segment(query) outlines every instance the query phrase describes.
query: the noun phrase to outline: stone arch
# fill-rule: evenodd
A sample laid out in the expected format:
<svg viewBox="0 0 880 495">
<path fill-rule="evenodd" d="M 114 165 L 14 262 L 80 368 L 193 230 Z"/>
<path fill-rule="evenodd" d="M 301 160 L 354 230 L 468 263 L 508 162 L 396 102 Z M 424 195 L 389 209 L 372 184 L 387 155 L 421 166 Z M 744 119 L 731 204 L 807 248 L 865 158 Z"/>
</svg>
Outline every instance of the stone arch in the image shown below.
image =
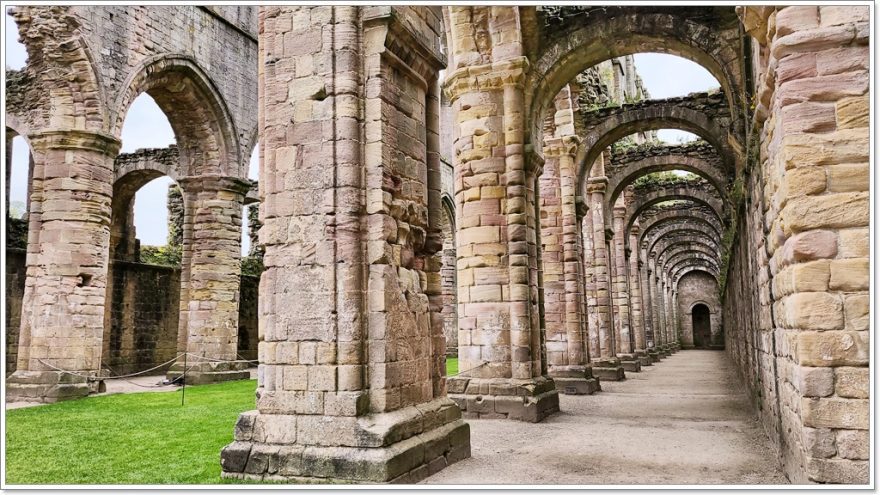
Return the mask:
<svg viewBox="0 0 880 495">
<path fill-rule="evenodd" d="M 672 222 L 659 229 L 655 229 L 653 235 L 645 239 L 643 244 L 648 253 L 652 253 L 659 242 L 670 237 L 676 237 L 687 236 L 693 239 L 698 239 L 707 241 L 717 246 L 721 237 L 714 235 L 715 231 L 709 227 L 701 224 L 693 225 Z"/>
<path fill-rule="evenodd" d="M 674 263 L 674 260 L 679 260 L 683 257 L 690 256 L 710 260 L 720 266 L 720 262 L 717 251 L 700 244 L 680 244 L 671 246 L 667 249 L 665 249 L 663 254 L 658 254 L 658 258 L 664 267 L 667 263 Z"/>
<path fill-rule="evenodd" d="M 166 115 L 177 139 L 181 170 L 188 176 L 201 175 L 216 175 L 246 178 L 246 166 L 241 154 L 234 121 L 221 94 L 205 72 L 192 57 L 184 55 L 164 54 L 144 60 L 127 78 L 112 110 L 110 131 L 114 135 L 119 135 L 127 112 L 134 99 L 142 93 L 148 93 Z"/>
<path fill-rule="evenodd" d="M 712 307 L 713 305 L 709 302 L 705 300 L 701 299 L 698 299 L 690 304 L 689 309 L 689 310 L 693 310 L 694 307 L 700 304 L 706 306 L 709 310 L 711 314 L 712 311 Z M 691 273 L 695 271 L 701 271 L 699 270 L 694 270 L 687 273 Z M 707 275 L 712 276 L 712 275 L 707 273 Z"/>
<path fill-rule="evenodd" d="M 692 145 L 639 147 L 622 153 L 612 153 L 610 166 L 606 165 L 605 172 L 609 182 L 606 188 L 606 209 L 612 206 L 624 189 L 640 177 L 657 172 L 682 170 L 693 173 L 707 180 L 722 196 L 726 195 L 731 176 L 722 164 L 721 159 L 713 148 L 704 143 Z"/>
<path fill-rule="evenodd" d="M 677 278 L 673 278 L 673 283 L 677 285 L 681 278 L 689 273 L 696 272 L 702 272 L 711 277 L 717 282 L 718 274 L 709 271 L 704 267 L 696 264 L 694 265 L 688 266 L 681 270 L 677 274 Z"/>
<path fill-rule="evenodd" d="M 101 364 L 114 374 L 137 372 L 173 358 L 180 344 L 179 326 L 181 277 L 179 267 L 143 265 L 134 225 L 134 205 L 136 193 L 149 182 L 168 175 L 179 186 L 179 178 L 163 172 L 174 172 L 173 167 L 164 167 L 161 160 L 149 160 L 149 152 L 168 152 L 171 148 L 156 150 L 140 150 L 136 153 L 119 155 L 115 163 L 131 158 L 130 163 L 140 163 L 143 167 L 124 166 L 119 168 L 128 172 L 114 180 L 111 207 L 110 238 L 103 326 Z M 161 283 L 168 297 L 152 304 L 168 304 L 166 311 L 178 318 L 165 317 L 159 321 L 141 317 L 135 309 L 140 302 L 137 297 L 150 283 Z M 179 206 L 184 207 L 182 197 Z"/>
<path fill-rule="evenodd" d="M 639 7 L 638 11 L 620 7 L 605 8 L 606 15 L 591 12 L 580 19 L 572 19 L 567 28 L 556 29 L 538 56 L 531 72 L 533 78 L 528 86 L 534 89 L 529 105 L 529 120 L 532 125 L 530 137 L 535 149 L 540 149 L 540 124 L 543 116 L 561 87 L 573 79 L 578 73 L 607 59 L 643 52 L 658 52 L 676 55 L 700 64 L 713 75 L 727 95 L 730 111 L 737 115 L 742 105 L 737 95 L 743 92 L 738 41 L 732 37 L 725 37 L 719 25 L 700 24 L 685 8 Z M 738 32 L 738 22 L 731 8 L 732 18 L 723 22 L 734 32 Z"/>
<path fill-rule="evenodd" d="M 706 141 L 716 150 L 728 169 L 734 168 L 733 154 L 728 143 L 728 132 L 720 126 L 716 116 L 707 112 L 697 105 L 692 108 L 683 104 L 684 99 L 671 99 L 669 100 L 652 100 L 594 111 L 590 117 L 591 124 L 586 125 L 584 139 L 578 150 L 576 165 L 578 172 L 579 190 L 583 190 L 593 164 L 603 151 L 617 141 L 633 133 L 664 129 L 677 129 L 693 133 Z"/>
<path fill-rule="evenodd" d="M 27 113 L 33 131 L 49 129 L 82 130 L 101 132 L 107 129 L 107 116 L 105 112 L 105 90 L 97 73 L 93 53 L 81 31 L 80 21 L 72 12 L 70 6 L 21 6 L 10 9 L 10 13 L 18 26 L 20 37 L 23 41 L 28 54 L 27 65 L 22 72 L 25 77 L 39 84 L 30 84 L 24 91 L 25 98 L 17 103 L 30 110 L 38 108 L 43 111 Z"/>
<path fill-rule="evenodd" d="M 187 176 L 186 172 L 182 170 L 179 158 L 179 149 L 173 145 L 167 148 L 155 149 L 142 149 L 132 153 L 119 154 L 114 161 L 114 184 L 122 181 L 124 177 L 139 171 L 151 171 L 163 176 L 167 176 L 177 182 L 182 178 Z"/>
<path fill-rule="evenodd" d="M 723 232 L 723 228 L 721 222 L 713 212 L 711 213 L 697 209 L 684 207 L 686 208 L 676 208 L 661 212 L 646 220 L 644 213 L 639 217 L 641 230 L 639 240 L 640 244 L 644 243 L 655 229 L 662 228 L 669 225 L 684 222 L 691 222 L 711 228 L 720 239 Z"/>
<path fill-rule="evenodd" d="M 656 255 L 658 259 L 667 259 L 682 251 L 697 251 L 716 258 L 719 256 L 718 244 L 703 240 L 697 241 L 685 238 L 680 238 L 676 239 L 670 239 L 656 250 Z"/>
<path fill-rule="evenodd" d="M 723 210 L 724 200 L 710 189 L 688 185 L 673 187 L 657 187 L 645 192 L 640 191 L 635 196 L 635 201 L 628 207 L 624 224 L 625 228 L 624 233 L 628 235 L 633 223 L 642 211 L 656 204 L 668 201 L 688 200 L 711 208 L 717 217 L 722 221 L 725 217 Z"/>
<path fill-rule="evenodd" d="M 720 272 L 719 267 L 710 260 L 697 256 L 682 258 L 672 265 L 667 265 L 668 268 L 664 268 L 670 281 L 678 280 L 685 269 L 696 266 L 701 267 L 712 274 L 718 279 L 720 276 Z"/>
</svg>

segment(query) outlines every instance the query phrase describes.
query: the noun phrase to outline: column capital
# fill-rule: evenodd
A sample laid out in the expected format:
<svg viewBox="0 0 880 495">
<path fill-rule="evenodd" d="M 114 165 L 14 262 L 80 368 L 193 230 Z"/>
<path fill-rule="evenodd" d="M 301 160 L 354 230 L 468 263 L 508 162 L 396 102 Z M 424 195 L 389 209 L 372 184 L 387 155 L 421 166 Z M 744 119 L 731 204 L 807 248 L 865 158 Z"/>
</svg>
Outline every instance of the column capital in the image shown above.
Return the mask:
<svg viewBox="0 0 880 495">
<path fill-rule="evenodd" d="M 581 141 L 579 137 L 575 135 L 565 135 L 565 136 L 545 138 L 543 148 L 545 157 L 573 156 L 577 153 L 577 149 Z"/>
<path fill-rule="evenodd" d="M 454 102 L 460 95 L 473 91 L 498 91 L 507 86 L 514 86 L 523 87 L 529 68 L 528 57 L 522 56 L 513 59 L 481 65 L 461 67 L 448 76 L 443 86 L 449 101 Z"/>
<path fill-rule="evenodd" d="M 31 134 L 27 136 L 29 143 L 36 149 L 77 149 L 98 152 L 110 156 L 118 155 L 121 145 L 121 141 L 112 135 L 101 132 L 70 129 L 53 129 Z"/>
<path fill-rule="evenodd" d="M 591 177 L 587 179 L 586 188 L 587 193 L 600 193 L 604 194 L 606 190 L 608 182 L 609 182 L 607 176 L 601 176 L 597 177 Z"/>
</svg>

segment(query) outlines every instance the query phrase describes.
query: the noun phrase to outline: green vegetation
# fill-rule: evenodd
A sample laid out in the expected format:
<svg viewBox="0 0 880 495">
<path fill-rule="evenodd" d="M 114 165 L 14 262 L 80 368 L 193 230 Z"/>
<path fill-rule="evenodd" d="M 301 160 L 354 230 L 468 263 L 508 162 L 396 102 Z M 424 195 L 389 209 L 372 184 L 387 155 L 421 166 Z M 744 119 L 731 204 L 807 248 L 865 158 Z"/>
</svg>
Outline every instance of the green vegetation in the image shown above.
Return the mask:
<svg viewBox="0 0 880 495">
<path fill-rule="evenodd" d="M 451 376 L 455 375 L 459 373 L 458 358 L 451 357 L 447 357 L 446 362 L 446 366 L 447 376 Z"/>
<path fill-rule="evenodd" d="M 219 450 L 232 440 L 233 427 L 239 414 L 254 407 L 255 380 L 249 380 L 186 388 L 186 403 L 181 407 L 181 392 L 122 394 L 90 398 L 37 407 L 7 411 L 6 435 L 7 483 L 16 484 L 200 484 L 220 482 Z"/>
<path fill-rule="evenodd" d="M 181 246 L 177 245 L 153 246 L 140 246 L 140 263 L 164 266 L 175 267 L 180 267 L 182 252 Z"/>
<path fill-rule="evenodd" d="M 181 406 L 181 391 L 125 394 L 95 397 L 54 404 L 7 411 L 6 432 L 6 484 L 210 484 L 228 482 L 220 478 L 219 451 L 232 440 L 233 428 L 240 413 L 254 408 L 255 380 L 246 380 L 186 388 L 185 404 Z M 448 376 L 458 373 L 458 359 L 452 358 L 446 360 Z"/>
<path fill-rule="evenodd" d="M 633 186 L 636 188 L 654 186 L 661 186 L 665 187 L 683 185 L 692 185 L 702 182 L 704 179 L 697 175 L 689 172 L 673 171 L 666 171 L 664 172 L 656 172 L 644 175 L 640 177 L 633 182 Z"/>
<path fill-rule="evenodd" d="M 263 258 L 260 256 L 244 256 L 241 260 L 241 271 L 242 275 L 256 276 L 258 277 L 264 271 Z"/>
</svg>

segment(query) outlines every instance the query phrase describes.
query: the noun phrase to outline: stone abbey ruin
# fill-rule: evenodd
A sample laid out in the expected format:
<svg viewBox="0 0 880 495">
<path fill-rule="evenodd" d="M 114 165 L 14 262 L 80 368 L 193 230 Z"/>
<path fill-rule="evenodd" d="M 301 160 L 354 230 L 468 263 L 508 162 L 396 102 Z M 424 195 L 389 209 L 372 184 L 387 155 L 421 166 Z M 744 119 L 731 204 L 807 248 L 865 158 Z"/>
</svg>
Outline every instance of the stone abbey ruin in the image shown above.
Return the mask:
<svg viewBox="0 0 880 495">
<path fill-rule="evenodd" d="M 488 418 L 538 422 L 560 412 L 560 394 L 601 395 L 602 383 L 624 380 L 686 348 L 719 349 L 731 358 L 785 475 L 792 482 L 867 484 L 869 475 L 869 8 L 865 6 L 711 7 L 321 6 L 59 6 L 18 6 L 11 10 L 29 58 L 24 69 L 5 71 L 7 203 L 12 139 L 23 137 L 31 153 L 26 221 L 7 218 L 6 401 L 56 402 L 97 392 L 105 375 L 143 371 L 169 361 L 162 371 L 198 384 L 248 377 L 249 360 L 259 360 L 255 409 L 241 415 L 220 457 L 225 478 L 418 482 L 471 455 L 471 424 Z M 170 198 L 180 256 L 177 269 L 143 264 L 132 221 L 134 192 L 161 175 L 175 180 L 180 192 Z M 719 90 L 666 99 L 652 99 L 633 66 L 634 53 L 670 53 L 698 63 L 718 80 Z M 120 129 L 133 100 L 147 92 L 168 117 L 177 145 L 120 154 Z M 259 203 L 258 235 L 262 274 L 241 274 L 241 205 Z M 699 141 L 673 145 L 655 139 L 660 128 L 695 133 Z M 247 179 L 247 162 L 256 145 L 261 162 L 258 184 Z M 458 355 L 460 374 L 446 377 L 446 355 Z"/>
</svg>

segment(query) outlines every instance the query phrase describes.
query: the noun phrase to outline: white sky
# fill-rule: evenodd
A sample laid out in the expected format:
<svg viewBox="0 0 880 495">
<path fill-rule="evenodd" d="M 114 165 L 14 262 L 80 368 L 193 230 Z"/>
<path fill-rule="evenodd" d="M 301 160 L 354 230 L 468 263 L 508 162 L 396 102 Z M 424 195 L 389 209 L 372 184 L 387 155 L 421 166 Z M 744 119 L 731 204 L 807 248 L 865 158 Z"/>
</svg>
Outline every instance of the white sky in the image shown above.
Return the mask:
<svg viewBox="0 0 880 495">
<path fill-rule="evenodd" d="M 703 91 L 720 86 L 710 73 L 696 63 L 671 55 L 651 53 L 635 54 L 636 67 L 652 97 L 657 99 L 684 95 L 692 92 Z M 122 130 L 122 152 L 131 152 L 141 148 L 157 148 L 166 147 L 175 142 L 174 134 L 166 117 L 152 99 L 143 93 L 134 102 L 128 112 Z M 135 202 L 135 224 L 138 238 L 144 245 L 165 245 L 167 237 L 167 187 L 172 182 L 170 178 L 162 177 L 147 184 L 137 192 Z M 28 156 L 22 140 L 16 139 L 14 147 L 10 200 L 24 202 L 26 194 L 26 175 Z M 5 14 L 5 27 L 6 66 L 17 70 L 25 65 L 27 55 L 23 45 L 18 42 L 18 31 L 12 17 Z M 694 135 L 683 131 L 665 129 L 658 131 L 658 139 L 669 142 L 694 139 Z M 258 154 L 255 149 L 250 161 L 248 178 L 258 179 Z M 247 233 L 246 214 L 243 214 L 242 254 L 246 254 L 249 249 L 250 241 Z"/>
</svg>

